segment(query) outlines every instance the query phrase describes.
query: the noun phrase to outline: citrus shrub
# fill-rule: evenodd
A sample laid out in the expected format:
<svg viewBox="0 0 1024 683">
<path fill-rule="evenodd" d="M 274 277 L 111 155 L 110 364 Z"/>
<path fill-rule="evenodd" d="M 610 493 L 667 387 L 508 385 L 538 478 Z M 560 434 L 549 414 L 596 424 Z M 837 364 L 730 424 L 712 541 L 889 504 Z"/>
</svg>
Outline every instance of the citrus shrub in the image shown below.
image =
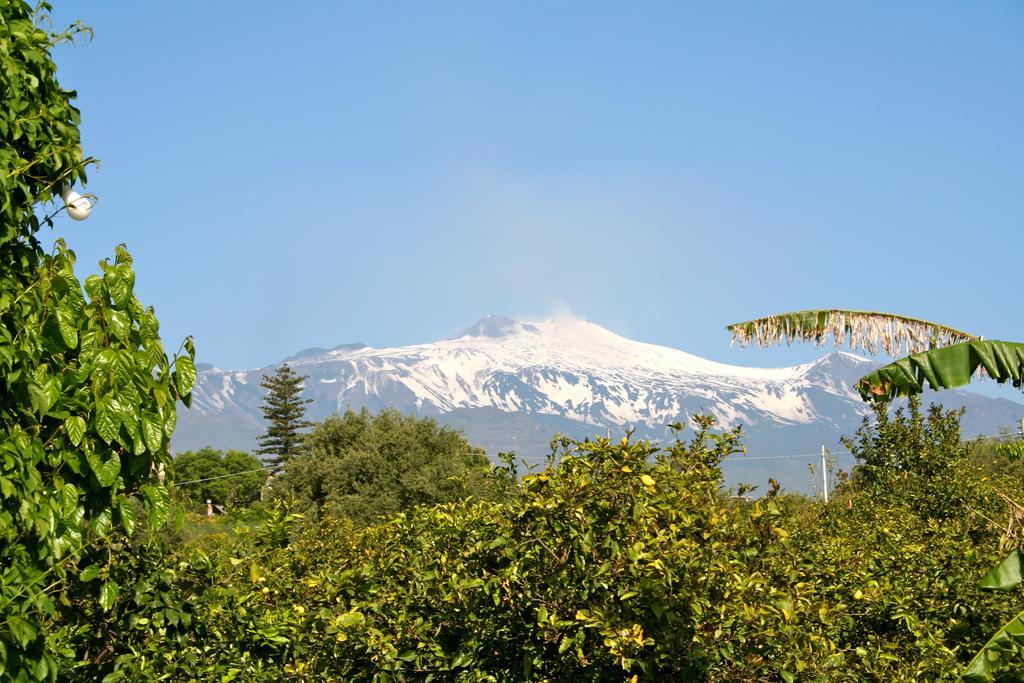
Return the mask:
<svg viewBox="0 0 1024 683">
<path fill-rule="evenodd" d="M 800 646 L 815 645 L 816 657 L 810 651 L 800 656 L 799 680 L 957 680 L 965 664 L 995 629 L 1013 615 L 1013 605 L 978 588 L 977 580 L 1001 555 L 1001 534 L 1005 527 L 1007 507 L 990 480 L 990 467 L 980 470 L 960 436 L 960 411 L 945 411 L 934 405 L 925 411 L 914 397 L 907 407 L 892 411 L 880 405 L 847 444 L 859 463 L 852 476 L 837 488 L 829 505 L 810 504 L 799 514 L 790 514 L 788 552 L 778 554 L 771 582 L 799 586 L 791 623 L 803 636 L 794 643 Z"/>
<path fill-rule="evenodd" d="M 1000 532 L 984 519 L 999 516 L 999 501 L 978 495 L 957 504 L 980 513 L 951 517 L 936 509 L 935 492 L 972 473 L 958 452 L 934 466 L 933 478 L 852 476 L 829 505 L 770 489 L 757 501 L 736 500 L 722 493 L 721 459 L 741 449 L 738 431 L 715 432 L 710 418 L 697 418 L 694 436 L 659 449 L 646 442 L 560 440 L 551 467 L 522 477 L 511 495 L 414 507 L 370 527 L 322 508 L 317 524 L 302 523 L 286 504 L 267 510 L 259 526 L 243 526 L 221 543 L 167 546 L 139 534 L 102 568 L 114 581 L 134 587 L 105 612 L 84 592 L 63 615 L 62 644 L 70 677 L 88 680 L 428 680 L 498 681 L 625 680 L 765 681 L 955 680 L 960 667 L 1007 616 L 1006 603 L 978 591 L 975 576 L 997 558 Z M 896 420 L 862 433 L 857 452 L 866 462 L 889 443 L 934 445 L 953 438 L 955 415 L 932 421 Z M 897 432 L 920 429 L 918 442 Z"/>
<path fill-rule="evenodd" d="M 468 500 L 412 509 L 369 528 L 329 515 L 282 548 L 280 528 L 293 516 L 272 510 L 264 540 L 246 534 L 217 558 L 185 549 L 149 565 L 143 552 L 129 560 L 117 559 L 108 570 L 136 586 L 136 595 L 106 616 L 106 655 L 92 660 L 92 674 L 134 680 L 186 671 L 198 678 L 396 680 L 434 678 L 462 680 L 585 680 L 674 678 L 732 680 L 775 676 L 786 663 L 775 656 L 787 648 L 773 641 L 786 621 L 786 595 L 768 583 L 759 559 L 786 534 L 778 525 L 781 510 L 772 499 L 742 508 L 721 494 L 720 460 L 740 449 L 739 432 L 713 433 L 710 418 L 701 418 L 694 438 L 661 451 L 647 443 L 560 440 L 559 465 L 523 477 L 517 495 L 494 501 Z M 203 588 L 183 577 L 153 619 L 149 591 L 168 584 L 168 564 L 184 577 L 196 568 L 208 577 Z M 67 640 L 76 660 L 95 653 L 95 642 L 72 636 Z M 166 622 L 169 609 L 177 623 Z"/>
<path fill-rule="evenodd" d="M 523 478 L 519 496 L 506 503 L 457 503 L 412 510 L 369 532 L 362 543 L 329 571 L 302 563 L 287 598 L 304 607 L 303 630 L 311 633 L 306 651 L 295 661 L 346 678 L 369 678 L 388 670 L 400 677 L 438 675 L 488 680 L 605 680 L 617 677 L 702 677 L 740 665 L 750 667 L 762 635 L 783 619 L 769 597 L 773 591 L 757 572 L 757 556 L 778 537 L 767 514 L 740 514 L 721 493 L 720 460 L 739 449 L 738 433 L 711 434 L 707 420 L 693 440 L 659 451 L 647 443 L 562 441 L 559 466 Z M 325 557 L 325 549 L 303 537 L 291 550 L 298 556 Z M 761 667 L 770 672 L 774 666 L 762 657 Z"/>
</svg>

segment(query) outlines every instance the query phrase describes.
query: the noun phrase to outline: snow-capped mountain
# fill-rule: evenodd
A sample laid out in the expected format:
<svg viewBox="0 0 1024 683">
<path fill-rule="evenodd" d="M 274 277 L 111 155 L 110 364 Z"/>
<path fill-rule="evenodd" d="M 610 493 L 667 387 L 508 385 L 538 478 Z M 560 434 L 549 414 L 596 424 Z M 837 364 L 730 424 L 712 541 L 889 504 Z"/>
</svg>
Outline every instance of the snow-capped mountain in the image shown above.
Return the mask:
<svg viewBox="0 0 1024 683">
<path fill-rule="evenodd" d="M 351 408 L 375 411 L 388 407 L 430 416 L 464 429 L 470 439 L 494 453 L 511 450 L 533 459 L 542 455 L 556 431 L 579 437 L 634 428 L 641 437 L 666 439 L 665 425 L 697 412 L 712 413 L 723 426 L 743 425 L 752 453 L 797 453 L 825 445 L 837 450 L 839 436 L 851 434 L 868 410 L 852 388 L 856 380 L 874 367 L 874 362 L 849 353 L 833 352 L 812 363 L 784 368 L 752 368 L 718 363 L 672 348 L 627 339 L 590 322 L 567 318 L 525 323 L 491 314 L 450 339 L 404 347 L 377 349 L 358 344 L 325 349 L 308 349 L 284 360 L 307 378 L 304 395 L 313 400 L 307 416 L 317 419 Z M 206 366 L 200 370 L 191 411 L 182 412 L 174 441 L 176 452 L 203 446 L 250 448 L 262 429 L 260 379 L 277 366 L 247 371 L 226 371 Z M 946 392 L 942 401 L 950 406 L 968 405 L 965 431 L 989 433 L 1013 424 L 1024 412 L 1024 405 L 963 392 Z"/>
</svg>

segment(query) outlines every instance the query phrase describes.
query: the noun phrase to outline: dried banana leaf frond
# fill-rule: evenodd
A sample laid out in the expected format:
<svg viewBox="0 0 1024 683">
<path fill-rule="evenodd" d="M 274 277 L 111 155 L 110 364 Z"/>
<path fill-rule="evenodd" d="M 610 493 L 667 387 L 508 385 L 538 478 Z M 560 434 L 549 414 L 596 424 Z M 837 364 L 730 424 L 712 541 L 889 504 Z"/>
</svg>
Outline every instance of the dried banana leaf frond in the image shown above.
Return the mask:
<svg viewBox="0 0 1024 683">
<path fill-rule="evenodd" d="M 921 393 L 927 384 L 932 390 L 946 389 L 968 384 L 975 373 L 983 373 L 1001 383 L 1009 382 L 1019 389 L 1024 383 L 1024 343 L 990 340 L 965 342 L 910 355 L 883 367 L 867 375 L 858 382 L 857 387 L 864 399 L 887 400 L 897 397 Z"/>
<path fill-rule="evenodd" d="M 761 347 L 784 342 L 813 342 L 819 345 L 826 343 L 830 337 L 836 346 L 848 344 L 851 349 L 859 349 L 869 353 L 884 351 L 890 355 L 910 354 L 981 338 L 953 328 L 922 320 L 885 313 L 831 309 L 820 309 L 778 314 L 727 326 L 735 342 L 745 346 L 754 343 Z"/>
</svg>

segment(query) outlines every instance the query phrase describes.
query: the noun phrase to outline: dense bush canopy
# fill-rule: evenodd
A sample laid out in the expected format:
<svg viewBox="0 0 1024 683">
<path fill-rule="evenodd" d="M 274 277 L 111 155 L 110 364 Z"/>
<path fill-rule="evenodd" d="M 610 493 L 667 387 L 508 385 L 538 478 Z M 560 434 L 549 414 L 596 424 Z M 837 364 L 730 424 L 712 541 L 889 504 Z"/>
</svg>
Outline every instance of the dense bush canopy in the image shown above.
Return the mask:
<svg viewBox="0 0 1024 683">
<path fill-rule="evenodd" d="M 168 443 L 175 424 L 176 400 L 188 401 L 195 374 L 190 340 L 179 357 L 170 360 L 161 343 L 155 314 L 134 296 L 135 273 L 127 250 L 117 247 L 114 262 L 102 261 L 99 272 L 80 282 L 74 271 L 75 254 L 59 239 L 52 250 L 43 250 L 38 234 L 63 208 L 53 202 L 62 187 L 85 183 L 87 162 L 79 145 L 79 113 L 71 103 L 76 93 L 61 88 L 49 51 L 56 42 L 72 39 L 80 27 L 56 34 L 42 29 L 46 4 L 34 9 L 19 0 L 0 0 L 0 617 L 0 678 L 45 680 L 58 677 L 55 653 L 45 628 L 76 579 L 76 560 L 87 547 L 110 543 L 116 528 L 132 533 L 140 506 L 148 508 L 150 520 L 158 523 L 168 515 L 168 493 L 157 474 L 170 460 Z M 107 579 L 92 594 L 104 606 L 110 607 L 121 586 Z"/>
<path fill-rule="evenodd" d="M 852 446 L 865 464 L 895 443 L 956 445 L 956 452 L 931 451 L 932 476 L 908 477 L 893 460 L 878 461 L 873 475 L 856 471 L 828 505 L 772 490 L 755 502 L 736 500 L 722 493 L 720 459 L 740 448 L 738 432 L 717 432 L 703 419 L 692 437 L 660 449 L 645 442 L 561 441 L 557 465 L 529 475 L 501 496 L 410 508 L 367 527 L 323 510 L 320 522 L 297 526 L 286 506 L 270 511 L 260 526 L 240 526 L 233 538 L 199 547 L 135 538 L 135 551 L 112 557 L 103 570 L 134 589 L 105 613 L 86 595 L 64 619 L 66 667 L 81 677 L 126 680 L 191 677 L 210 680 L 453 680 L 496 681 L 627 680 L 778 681 L 954 680 L 963 664 L 1013 611 L 1005 599 L 978 590 L 977 581 L 999 557 L 1004 505 L 960 449 L 955 414 L 934 411 L 925 416 L 914 406 L 884 423 L 868 422 Z M 971 482 L 954 517 L 935 506 L 936 486 Z"/>
<path fill-rule="evenodd" d="M 336 514 L 362 523 L 418 505 L 460 500 L 472 495 L 483 496 L 490 490 L 486 485 L 489 462 L 483 450 L 472 446 L 460 431 L 440 426 L 436 421 L 386 410 L 374 416 L 364 410 L 331 417 L 316 426 L 305 438 L 302 454 L 287 461 L 281 474 L 274 477 L 270 488 L 276 497 L 295 501 L 296 509 L 315 517 L 327 505 Z"/>
</svg>

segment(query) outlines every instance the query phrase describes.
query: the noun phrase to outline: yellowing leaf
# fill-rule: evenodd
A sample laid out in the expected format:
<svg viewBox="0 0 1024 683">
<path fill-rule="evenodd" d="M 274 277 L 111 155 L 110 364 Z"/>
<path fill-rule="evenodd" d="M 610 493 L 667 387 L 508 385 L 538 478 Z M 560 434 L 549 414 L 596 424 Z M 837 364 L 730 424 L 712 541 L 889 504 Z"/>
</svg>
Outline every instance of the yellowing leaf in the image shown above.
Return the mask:
<svg viewBox="0 0 1024 683">
<path fill-rule="evenodd" d="M 101 587 L 99 595 L 99 603 L 104 611 L 109 611 L 116 600 L 120 590 L 120 588 L 115 582 L 108 580 Z"/>
<path fill-rule="evenodd" d="M 655 481 L 650 475 L 644 474 L 640 478 L 642 483 L 646 486 L 651 487 L 655 486 Z"/>
</svg>

